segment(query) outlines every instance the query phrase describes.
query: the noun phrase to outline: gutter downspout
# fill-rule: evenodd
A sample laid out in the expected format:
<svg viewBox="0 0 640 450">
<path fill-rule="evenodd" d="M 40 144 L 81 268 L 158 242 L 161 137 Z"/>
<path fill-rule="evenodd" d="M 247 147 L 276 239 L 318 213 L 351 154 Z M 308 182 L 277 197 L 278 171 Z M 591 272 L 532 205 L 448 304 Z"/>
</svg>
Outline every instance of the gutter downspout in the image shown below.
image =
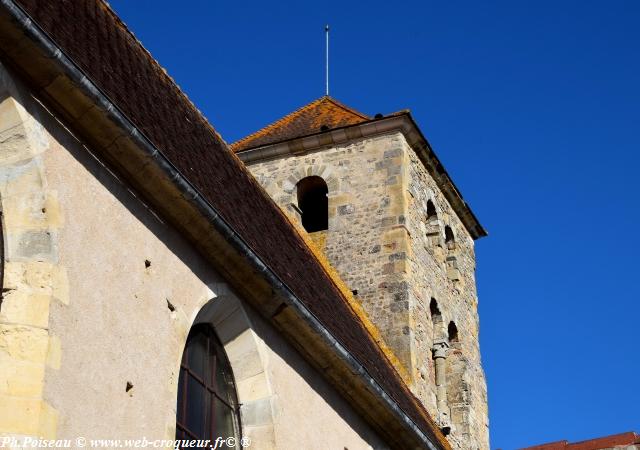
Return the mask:
<svg viewBox="0 0 640 450">
<path fill-rule="evenodd" d="M 263 261 L 202 195 L 154 145 L 82 71 L 22 9 L 11 0 L 0 0 L 0 4 L 24 30 L 26 35 L 51 59 L 56 61 L 66 75 L 90 98 L 94 101 L 97 107 L 104 111 L 109 119 L 119 127 L 126 131 L 144 153 L 144 157 L 156 165 L 170 179 L 185 198 L 189 200 L 220 234 L 228 240 L 238 252 L 249 260 L 252 264 L 284 298 L 288 306 L 293 308 L 297 313 L 348 364 L 351 370 L 359 375 L 369 387 L 386 405 L 406 428 L 412 431 L 415 437 L 427 448 L 431 450 L 439 449 L 385 391 L 352 354 L 337 340 Z"/>
</svg>

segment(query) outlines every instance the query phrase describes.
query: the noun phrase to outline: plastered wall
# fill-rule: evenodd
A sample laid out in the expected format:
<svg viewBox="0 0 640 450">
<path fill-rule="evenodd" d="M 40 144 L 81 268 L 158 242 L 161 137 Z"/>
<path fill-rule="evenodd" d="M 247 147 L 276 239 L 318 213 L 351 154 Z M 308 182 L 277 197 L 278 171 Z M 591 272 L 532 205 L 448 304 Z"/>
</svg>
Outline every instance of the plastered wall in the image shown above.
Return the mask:
<svg viewBox="0 0 640 450">
<path fill-rule="evenodd" d="M 361 449 L 386 447 L 343 399 L 264 321 L 242 302 L 185 240 L 146 207 L 145 203 L 44 109 L 8 71 L 0 65 L 0 87 L 5 93 L 0 104 L 0 186 L 5 236 L 5 288 L 7 292 L 0 307 L 0 436 L 37 436 L 46 438 L 169 439 L 174 437 L 178 368 L 188 331 L 194 321 L 207 321 L 215 326 L 228 354 L 237 384 L 244 434 L 252 438 L 252 449 L 326 448 L 326 442 L 336 448 Z"/>
</svg>

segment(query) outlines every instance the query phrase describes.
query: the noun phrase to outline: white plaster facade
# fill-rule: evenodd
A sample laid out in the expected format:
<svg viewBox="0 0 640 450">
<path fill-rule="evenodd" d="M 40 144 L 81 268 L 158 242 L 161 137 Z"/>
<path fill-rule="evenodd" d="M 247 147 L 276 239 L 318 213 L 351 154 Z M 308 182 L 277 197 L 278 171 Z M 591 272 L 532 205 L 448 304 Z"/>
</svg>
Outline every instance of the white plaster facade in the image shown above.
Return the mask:
<svg viewBox="0 0 640 450">
<path fill-rule="evenodd" d="M 252 449 L 353 449 L 387 448 L 381 439 L 331 386 L 273 328 L 231 291 L 223 279 L 171 226 L 161 220 L 130 187 L 105 166 L 59 120 L 42 107 L 5 67 L 0 67 L 1 93 L 0 188 L 5 230 L 5 289 L 11 290 L 2 303 L 0 314 L 0 436 L 37 436 L 47 438 L 172 439 L 175 432 L 175 411 L 179 365 L 188 332 L 193 323 L 212 322 L 227 351 L 238 389 L 243 430 L 252 440 Z"/>
</svg>

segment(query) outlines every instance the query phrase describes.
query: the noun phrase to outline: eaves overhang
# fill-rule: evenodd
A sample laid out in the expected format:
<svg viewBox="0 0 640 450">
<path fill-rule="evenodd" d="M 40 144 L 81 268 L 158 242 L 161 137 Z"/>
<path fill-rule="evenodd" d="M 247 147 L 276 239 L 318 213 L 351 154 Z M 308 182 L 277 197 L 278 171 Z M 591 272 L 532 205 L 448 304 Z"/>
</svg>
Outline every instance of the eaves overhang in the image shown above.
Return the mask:
<svg viewBox="0 0 640 450">
<path fill-rule="evenodd" d="M 346 143 L 358 139 L 394 132 L 401 132 L 411 147 L 416 153 L 439 187 L 469 233 L 474 240 L 487 236 L 488 234 L 464 199 L 410 113 L 406 110 L 391 115 L 333 129 L 257 147 L 245 149 L 236 153 L 240 159 L 248 165 L 260 161 L 277 158 L 291 154 L 299 154 Z"/>
<path fill-rule="evenodd" d="M 450 449 L 449 443 L 435 426 L 419 427 L 340 341 L 335 338 L 323 324 L 296 295 L 225 220 L 211 204 L 171 162 L 65 53 L 13 0 L 0 0 L 0 52 L 3 61 L 9 63 L 31 87 L 35 97 L 42 101 L 103 160 L 148 200 L 154 209 L 185 235 L 193 244 L 263 316 L 273 324 L 294 347 L 298 349 L 353 406 L 373 428 L 395 448 Z"/>
</svg>

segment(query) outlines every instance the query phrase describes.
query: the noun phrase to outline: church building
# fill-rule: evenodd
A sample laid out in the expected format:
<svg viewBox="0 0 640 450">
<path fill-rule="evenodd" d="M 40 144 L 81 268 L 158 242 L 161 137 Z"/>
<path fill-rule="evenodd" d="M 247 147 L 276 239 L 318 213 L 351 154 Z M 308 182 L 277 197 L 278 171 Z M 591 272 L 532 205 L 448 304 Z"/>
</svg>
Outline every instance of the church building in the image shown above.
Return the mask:
<svg viewBox="0 0 640 450">
<path fill-rule="evenodd" d="M 474 241 L 487 235 L 408 111 L 369 116 L 325 95 L 229 146 L 103 0 L 0 0 L 0 192 L 2 243 L 0 318 L 0 447 L 21 449 L 39 440 L 65 448 L 114 447 L 274 449 L 458 449 L 489 450 L 489 437 L 486 383 L 480 357 Z"/>
</svg>

